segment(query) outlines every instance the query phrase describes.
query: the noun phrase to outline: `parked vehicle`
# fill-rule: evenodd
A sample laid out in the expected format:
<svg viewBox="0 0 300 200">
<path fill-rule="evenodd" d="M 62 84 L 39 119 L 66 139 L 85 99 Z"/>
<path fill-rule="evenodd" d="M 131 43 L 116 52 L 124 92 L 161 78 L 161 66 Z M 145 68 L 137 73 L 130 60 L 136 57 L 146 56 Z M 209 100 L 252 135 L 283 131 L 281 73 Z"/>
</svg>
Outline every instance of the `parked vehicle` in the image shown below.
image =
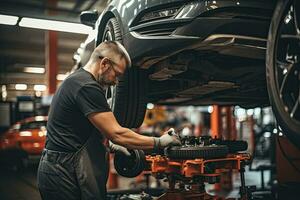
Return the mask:
<svg viewBox="0 0 300 200">
<path fill-rule="evenodd" d="M 0 161 L 6 164 L 10 164 L 14 165 L 18 167 L 24 167 L 30 161 L 38 161 L 41 155 L 43 149 L 45 145 L 46 136 L 47 130 L 46 132 L 47 116 L 36 116 L 34 117 L 27 118 L 16 123 L 6 132 L 0 136 Z"/>
<path fill-rule="evenodd" d="M 144 117 L 147 102 L 166 105 L 237 105 L 247 108 L 272 105 L 273 110 L 282 129 L 294 142 L 300 146 L 300 129 L 299 58 L 299 41 L 300 2 L 292 0 L 238 0 L 194 1 L 171 0 L 167 1 L 127 1 L 113 0 L 99 16 L 97 12 L 82 12 L 81 17 L 81 23 L 95 27 L 93 31 L 83 45 L 80 57 L 88 58 L 95 46 L 105 40 L 116 40 L 122 42 L 128 51 L 132 59 L 133 65 L 119 81 L 118 85 L 107 90 L 107 96 L 118 121 L 123 125 L 129 127 L 140 127 Z M 86 61 L 81 61 L 80 66 L 84 65 Z"/>
</svg>

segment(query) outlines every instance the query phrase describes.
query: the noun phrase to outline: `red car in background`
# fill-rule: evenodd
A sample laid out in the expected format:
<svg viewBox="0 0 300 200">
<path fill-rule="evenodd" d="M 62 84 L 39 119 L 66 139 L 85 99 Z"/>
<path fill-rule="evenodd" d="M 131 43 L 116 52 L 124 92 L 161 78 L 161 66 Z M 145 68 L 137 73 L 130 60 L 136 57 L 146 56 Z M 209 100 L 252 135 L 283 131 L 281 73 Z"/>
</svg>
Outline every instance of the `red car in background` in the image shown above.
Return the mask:
<svg viewBox="0 0 300 200">
<path fill-rule="evenodd" d="M 0 162 L 18 167 L 23 167 L 27 165 L 30 160 L 34 162 L 39 160 L 41 154 L 44 147 L 47 133 L 46 129 L 47 121 L 48 120 L 47 116 L 37 116 L 33 117 L 27 118 L 16 123 L 6 132 L 0 136 Z"/>
</svg>

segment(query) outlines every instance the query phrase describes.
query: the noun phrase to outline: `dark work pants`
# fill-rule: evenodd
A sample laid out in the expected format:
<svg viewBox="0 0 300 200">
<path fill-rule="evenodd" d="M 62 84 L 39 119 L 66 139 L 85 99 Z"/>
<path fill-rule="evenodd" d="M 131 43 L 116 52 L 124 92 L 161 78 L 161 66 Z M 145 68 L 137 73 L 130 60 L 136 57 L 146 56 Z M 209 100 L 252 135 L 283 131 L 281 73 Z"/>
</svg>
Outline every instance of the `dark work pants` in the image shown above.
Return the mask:
<svg viewBox="0 0 300 200">
<path fill-rule="evenodd" d="M 80 191 L 74 166 L 73 165 L 74 155 L 70 153 L 70 154 L 52 151 L 48 150 L 44 150 L 41 158 L 38 170 L 38 177 L 37 175 L 38 182 L 38 186 L 41 196 L 43 200 L 49 200 L 69 199 L 71 200 L 80 199 Z"/>
<path fill-rule="evenodd" d="M 77 153 L 67 153 L 48 150 L 44 150 L 39 164 L 37 180 L 40 193 L 43 200 L 80 200 L 78 199 L 87 200 L 102 200 L 106 199 L 106 184 L 108 173 L 108 168 L 107 163 L 108 155 L 105 147 L 97 137 L 92 136 L 83 147 Z"/>
</svg>

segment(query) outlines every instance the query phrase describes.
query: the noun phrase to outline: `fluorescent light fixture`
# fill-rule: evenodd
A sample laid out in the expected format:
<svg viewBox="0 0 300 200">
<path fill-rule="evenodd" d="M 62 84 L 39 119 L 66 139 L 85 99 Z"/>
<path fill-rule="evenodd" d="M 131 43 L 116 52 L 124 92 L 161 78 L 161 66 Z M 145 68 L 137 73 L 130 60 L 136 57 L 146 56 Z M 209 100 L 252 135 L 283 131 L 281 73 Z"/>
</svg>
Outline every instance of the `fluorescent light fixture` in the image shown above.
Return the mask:
<svg viewBox="0 0 300 200">
<path fill-rule="evenodd" d="M 29 73 L 34 73 L 41 74 L 45 73 L 45 68 L 33 67 L 25 67 L 24 70 L 24 72 Z"/>
<path fill-rule="evenodd" d="M 2 92 L 5 92 L 6 90 L 6 85 L 2 85 L 1 90 L 2 88 Z"/>
<path fill-rule="evenodd" d="M 5 101 L 7 97 L 7 89 L 6 85 L 2 85 L 1 90 L 2 88 L 2 99 Z"/>
<path fill-rule="evenodd" d="M 0 24 L 11 25 L 16 25 L 18 21 L 18 18 L 20 18 L 16 16 L 4 15 L 0 14 Z"/>
<path fill-rule="evenodd" d="M 34 85 L 34 90 L 37 91 L 45 91 L 47 87 L 45 86 L 47 85 Z"/>
<path fill-rule="evenodd" d="M 67 22 L 51 20 L 42 19 L 30 18 L 25 17 L 20 21 L 19 25 L 23 27 L 35 28 L 39 29 L 50 30 L 66 32 L 77 33 L 84 34 L 88 34 L 92 31 L 92 27 L 87 26 L 82 24 L 76 23 Z"/>
<path fill-rule="evenodd" d="M 16 84 L 15 87 L 16 90 L 26 90 L 27 89 L 27 85 L 25 84 Z"/>
<path fill-rule="evenodd" d="M 56 79 L 60 81 L 62 81 L 70 74 L 57 74 Z"/>
</svg>

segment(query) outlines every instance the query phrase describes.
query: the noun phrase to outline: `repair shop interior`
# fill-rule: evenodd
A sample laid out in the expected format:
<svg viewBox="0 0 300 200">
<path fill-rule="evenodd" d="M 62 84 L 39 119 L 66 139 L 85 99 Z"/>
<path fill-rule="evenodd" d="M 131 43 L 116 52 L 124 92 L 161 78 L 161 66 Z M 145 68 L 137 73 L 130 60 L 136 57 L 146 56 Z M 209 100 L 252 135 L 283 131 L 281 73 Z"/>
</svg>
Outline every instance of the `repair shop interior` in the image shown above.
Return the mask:
<svg viewBox="0 0 300 200">
<path fill-rule="evenodd" d="M 102 86 L 105 73 L 93 80 L 102 91 L 104 101 L 116 119 L 115 123 L 143 136 L 159 138 L 152 149 L 127 149 L 130 155 L 107 150 L 108 179 L 103 184 L 107 187 L 106 200 L 180 200 L 247 199 L 282 200 L 300 199 L 300 0 L 170 0 L 166 1 L 130 0 L 0 0 L 0 196 L 0 200 L 25 200 L 60 199 L 42 195 L 38 181 L 39 164 L 43 159 L 46 143 L 53 133 L 49 131 L 49 124 L 55 124 L 56 117 L 48 114 L 56 108 L 53 103 L 60 104 L 55 95 L 66 90 L 58 90 L 78 72 L 88 66 L 95 48 L 103 42 L 115 41 L 124 46 L 131 60 L 131 66 L 120 72 L 120 66 L 111 60 L 107 73 L 116 76 L 115 84 Z M 164 134 L 169 134 L 169 138 L 176 137 L 180 144 L 160 148 Z M 108 145 L 108 138 L 100 129 L 99 133 Z M 44 174 L 53 173 L 45 167 Z M 91 126 L 96 125 L 90 122 L 90 117 L 85 117 Z M 99 67 L 105 58 L 99 57 Z M 79 109 L 75 105 L 66 109 Z M 72 116 L 65 121 L 73 121 Z M 99 99 L 93 98 L 94 104 Z"/>
</svg>

